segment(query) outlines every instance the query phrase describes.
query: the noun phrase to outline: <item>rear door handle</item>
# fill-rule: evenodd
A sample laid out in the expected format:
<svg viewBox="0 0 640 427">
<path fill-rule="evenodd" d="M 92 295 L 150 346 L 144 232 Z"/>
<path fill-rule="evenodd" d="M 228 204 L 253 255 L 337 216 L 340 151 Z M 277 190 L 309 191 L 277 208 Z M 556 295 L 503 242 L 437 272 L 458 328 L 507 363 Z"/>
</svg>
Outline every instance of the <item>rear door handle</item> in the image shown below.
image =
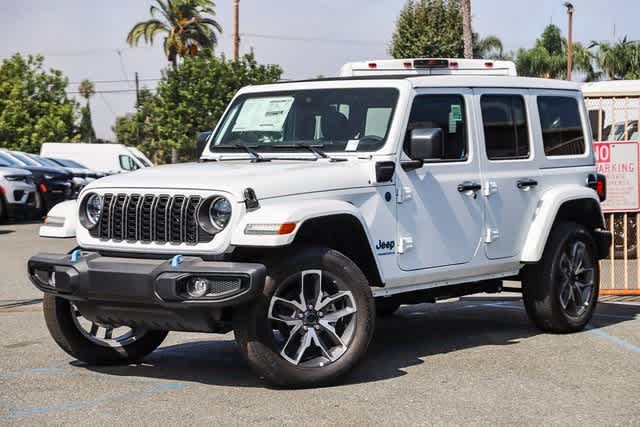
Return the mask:
<svg viewBox="0 0 640 427">
<path fill-rule="evenodd" d="M 538 185 L 538 183 L 536 180 L 528 178 L 524 178 L 517 181 L 516 186 L 517 184 L 517 188 L 524 190 L 534 187 Z"/>
<path fill-rule="evenodd" d="M 468 181 L 458 184 L 457 189 L 457 190 L 462 193 L 471 191 L 476 192 L 482 189 L 481 184 L 474 182 Z"/>
</svg>

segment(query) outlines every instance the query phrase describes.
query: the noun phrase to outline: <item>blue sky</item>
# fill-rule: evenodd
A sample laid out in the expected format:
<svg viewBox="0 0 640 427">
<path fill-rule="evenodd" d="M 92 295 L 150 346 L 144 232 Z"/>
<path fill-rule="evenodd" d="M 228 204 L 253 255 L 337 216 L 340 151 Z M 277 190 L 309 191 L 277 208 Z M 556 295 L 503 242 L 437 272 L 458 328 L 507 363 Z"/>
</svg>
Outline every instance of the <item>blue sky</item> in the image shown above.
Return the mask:
<svg viewBox="0 0 640 427">
<path fill-rule="evenodd" d="M 153 47 L 129 48 L 125 41 L 126 34 L 134 23 L 147 17 L 151 0 L 1 0 L 0 21 L 0 59 L 16 52 L 45 54 L 48 66 L 61 69 L 74 83 L 86 78 L 93 80 L 111 80 L 132 79 L 136 70 L 142 79 L 157 79 L 166 64 L 159 39 Z M 253 47 L 260 62 L 281 64 L 285 78 L 303 78 L 335 74 L 341 65 L 347 61 L 388 57 L 387 50 L 396 17 L 405 0 L 241 0 L 242 52 Z M 552 21 L 566 32 L 566 13 L 561 0 L 472 0 L 473 28 L 482 36 L 497 35 L 508 50 L 531 46 L 546 25 Z M 631 39 L 640 39 L 640 0 L 575 0 L 574 39 L 587 43 L 591 40 L 613 39 L 614 30 L 617 38 L 627 35 Z M 111 128 L 116 116 L 133 110 L 134 93 L 96 94 L 92 101 L 95 128 L 99 137 L 112 138 Z M 218 20 L 225 31 L 221 36 L 218 51 L 230 56 L 231 40 L 232 0 L 217 0 Z M 97 90 L 133 89 L 133 83 L 98 83 Z M 77 84 L 72 84 L 69 90 L 77 90 Z M 149 81 L 146 85 L 153 87 L 155 82 Z"/>
</svg>

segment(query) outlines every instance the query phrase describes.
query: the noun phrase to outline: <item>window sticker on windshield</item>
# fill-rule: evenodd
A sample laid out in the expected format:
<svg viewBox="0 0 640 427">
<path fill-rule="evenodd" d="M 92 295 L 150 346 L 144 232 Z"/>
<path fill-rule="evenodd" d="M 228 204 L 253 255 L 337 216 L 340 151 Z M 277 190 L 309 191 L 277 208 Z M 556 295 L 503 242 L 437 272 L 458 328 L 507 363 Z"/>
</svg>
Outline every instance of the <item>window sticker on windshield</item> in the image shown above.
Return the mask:
<svg viewBox="0 0 640 427">
<path fill-rule="evenodd" d="M 348 141 L 346 147 L 345 146 L 345 151 L 357 151 L 358 146 L 359 144 L 359 140 L 353 140 L 353 139 Z"/>
<path fill-rule="evenodd" d="M 247 99 L 244 103 L 232 130 L 233 132 L 256 131 L 281 131 L 294 99 L 293 97 L 276 97 L 272 98 L 263 98 Z"/>
</svg>

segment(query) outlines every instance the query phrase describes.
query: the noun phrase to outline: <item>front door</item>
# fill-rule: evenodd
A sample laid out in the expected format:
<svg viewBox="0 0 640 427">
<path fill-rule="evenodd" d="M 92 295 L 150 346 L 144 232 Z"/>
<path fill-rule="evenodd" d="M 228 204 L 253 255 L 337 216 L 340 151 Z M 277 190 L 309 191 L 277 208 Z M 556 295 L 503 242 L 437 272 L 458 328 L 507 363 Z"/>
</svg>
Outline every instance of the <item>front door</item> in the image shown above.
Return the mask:
<svg viewBox="0 0 640 427">
<path fill-rule="evenodd" d="M 485 249 L 487 257 L 491 259 L 507 258 L 517 256 L 521 249 L 534 214 L 539 196 L 538 182 L 539 178 L 539 169 L 536 162 L 531 142 L 533 138 L 531 132 L 527 90 L 518 91 L 505 89 L 475 89 L 476 122 L 480 124 L 482 148 L 480 156 L 482 160 L 484 199 L 486 204 L 485 239 Z"/>
<path fill-rule="evenodd" d="M 484 221 L 482 193 L 480 187 L 480 167 L 475 148 L 476 144 L 474 132 L 469 120 L 473 95 L 471 90 L 464 89 L 434 90 L 420 90 L 414 98 L 404 143 L 406 147 L 411 129 L 419 128 L 441 128 L 444 136 L 444 159 L 436 162 L 426 162 L 421 168 L 399 172 L 397 184 L 398 190 L 398 263 L 402 270 L 413 270 L 467 263 L 474 257 L 480 246 Z"/>
</svg>

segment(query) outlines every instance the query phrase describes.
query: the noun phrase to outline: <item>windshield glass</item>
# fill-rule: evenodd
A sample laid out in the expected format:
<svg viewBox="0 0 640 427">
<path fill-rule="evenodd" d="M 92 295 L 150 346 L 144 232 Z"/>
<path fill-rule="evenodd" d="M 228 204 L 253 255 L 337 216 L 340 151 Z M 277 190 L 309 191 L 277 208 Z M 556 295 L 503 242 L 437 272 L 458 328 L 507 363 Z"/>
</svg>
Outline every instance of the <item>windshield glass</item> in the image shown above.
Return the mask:
<svg viewBox="0 0 640 427">
<path fill-rule="evenodd" d="M 42 166 L 36 162 L 35 161 L 24 154 L 19 152 L 12 152 L 12 156 L 20 160 L 27 165 L 34 166 Z"/>
<path fill-rule="evenodd" d="M 24 166 L 19 163 L 19 162 L 15 160 L 10 156 L 3 152 L 0 152 L 0 166 L 13 167 L 15 167 L 20 168 Z"/>
<path fill-rule="evenodd" d="M 288 92 L 249 94 L 238 97 L 227 113 L 218 129 L 211 145 L 211 152 L 222 146 L 246 145 L 259 150 L 269 151 L 294 144 L 304 144 L 317 145 L 325 151 L 375 151 L 385 144 L 398 96 L 398 91 L 390 88 L 367 88 L 365 89 L 339 89 L 305 90 Z"/>
<path fill-rule="evenodd" d="M 62 166 L 73 168 L 87 169 L 87 167 L 79 163 L 72 160 L 67 159 L 63 159 L 55 158 L 53 159 L 49 159 L 51 160 L 57 163 L 58 163 Z"/>
<path fill-rule="evenodd" d="M 52 161 L 43 157 L 31 154 L 30 157 L 41 165 L 45 167 L 50 167 L 59 169 L 60 167 L 61 166 Z"/>
</svg>

